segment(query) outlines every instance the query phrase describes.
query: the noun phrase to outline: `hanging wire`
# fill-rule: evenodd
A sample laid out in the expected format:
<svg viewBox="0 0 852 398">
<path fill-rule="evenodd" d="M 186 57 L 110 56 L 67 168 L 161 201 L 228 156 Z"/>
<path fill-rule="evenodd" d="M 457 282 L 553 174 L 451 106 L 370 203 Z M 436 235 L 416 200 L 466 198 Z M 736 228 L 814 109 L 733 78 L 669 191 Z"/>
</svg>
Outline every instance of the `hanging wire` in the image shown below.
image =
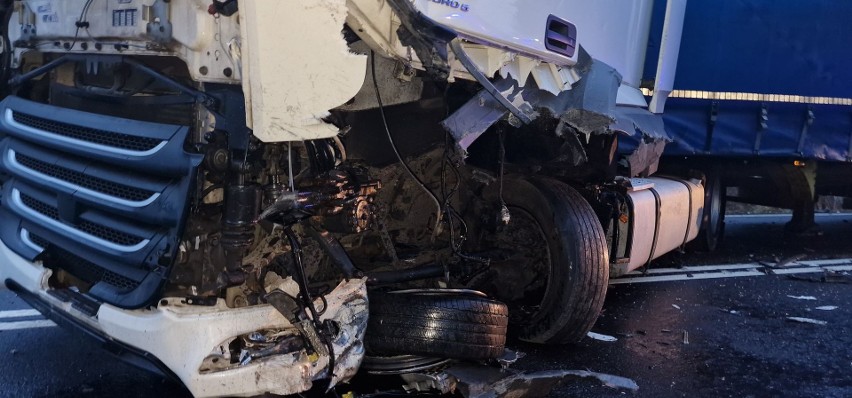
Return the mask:
<svg viewBox="0 0 852 398">
<path fill-rule="evenodd" d="M 436 208 L 436 225 L 434 230 L 437 235 L 442 219 L 443 210 L 439 200 L 435 194 L 429 189 L 404 160 L 397 148 L 395 141 L 391 133 L 387 119 L 385 114 L 384 107 L 379 88 L 376 74 L 375 57 L 375 52 L 371 51 L 371 70 L 373 83 L 381 117 L 388 140 L 399 162 L 411 177 L 419 186 L 432 200 Z"/>
</svg>

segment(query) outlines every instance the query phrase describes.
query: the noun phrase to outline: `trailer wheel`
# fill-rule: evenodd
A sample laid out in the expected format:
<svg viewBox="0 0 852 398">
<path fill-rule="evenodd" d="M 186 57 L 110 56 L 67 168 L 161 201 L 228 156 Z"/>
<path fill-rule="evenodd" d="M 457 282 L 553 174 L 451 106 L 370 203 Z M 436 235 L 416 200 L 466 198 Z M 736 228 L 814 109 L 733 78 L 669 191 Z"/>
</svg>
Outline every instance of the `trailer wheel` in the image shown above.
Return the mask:
<svg viewBox="0 0 852 398">
<path fill-rule="evenodd" d="M 718 173 L 714 172 L 707 175 L 705 186 L 705 193 L 704 208 L 700 230 L 698 236 L 690 245 L 694 249 L 698 251 L 708 252 L 712 252 L 716 250 L 723 239 L 725 226 L 724 220 L 726 207 L 726 197 L 725 188 Z"/>
<path fill-rule="evenodd" d="M 370 292 L 369 297 L 370 315 L 365 341 L 368 354 L 373 356 L 418 355 L 428 357 L 477 360 L 498 358 L 504 354 L 508 322 L 508 309 L 505 304 L 477 295 L 455 293 L 451 291 L 444 292 L 438 291 L 386 293 Z"/>
<path fill-rule="evenodd" d="M 492 275 L 487 280 L 487 291 L 510 306 L 510 328 L 517 332 L 519 338 L 529 342 L 553 344 L 571 343 L 581 340 L 593 326 L 601 311 L 607 289 L 609 274 L 609 254 L 604 232 L 597 216 L 588 202 L 573 188 L 556 180 L 539 178 L 528 180 L 506 177 L 502 196 L 511 216 L 508 224 L 497 228 L 493 244 L 504 255 L 492 264 Z"/>
</svg>

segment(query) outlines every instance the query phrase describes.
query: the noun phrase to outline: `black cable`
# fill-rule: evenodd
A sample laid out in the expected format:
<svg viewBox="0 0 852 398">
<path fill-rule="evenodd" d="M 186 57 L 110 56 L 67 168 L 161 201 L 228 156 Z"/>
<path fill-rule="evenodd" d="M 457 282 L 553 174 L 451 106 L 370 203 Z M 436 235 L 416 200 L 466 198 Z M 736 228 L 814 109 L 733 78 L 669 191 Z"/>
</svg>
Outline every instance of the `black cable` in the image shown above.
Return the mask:
<svg viewBox="0 0 852 398">
<path fill-rule="evenodd" d="M 305 305 L 311 314 L 312 320 L 317 331 L 324 330 L 322 322 L 320 322 L 320 314 L 315 307 L 314 302 L 309 290 L 309 286 L 305 268 L 302 259 L 302 250 L 297 236 L 291 228 L 287 228 L 284 232 L 289 241 L 291 248 L 291 253 L 294 263 L 294 268 L 297 274 L 295 279 L 300 288 L 300 294 Z M 333 344 L 331 338 L 322 333 L 323 338 L 323 342 L 327 347 L 329 354 L 328 372 L 330 377 L 334 378 L 334 369 L 336 365 L 336 361 Z M 328 309 L 324 308 L 323 312 Z"/>
<path fill-rule="evenodd" d="M 505 202 L 503 198 L 503 193 L 505 169 L 505 158 L 506 154 L 505 145 L 505 134 L 502 130 L 498 132 L 499 140 L 499 158 L 500 156 L 499 165 L 499 198 L 501 205 L 505 207 Z"/>
<path fill-rule="evenodd" d="M 376 53 L 371 50 L 371 70 L 374 87 L 381 117 L 387 137 L 394 152 L 398 160 L 412 178 L 419 186 L 422 190 L 428 194 L 433 201 L 437 209 L 436 219 L 436 225 L 440 224 L 442 216 L 442 207 L 438 198 L 422 181 L 414 172 L 404 160 L 398 150 L 392 135 L 385 115 L 383 102 L 381 96 L 376 75 L 375 60 Z"/>
<path fill-rule="evenodd" d="M 88 11 L 93 1 L 94 0 L 89 0 L 85 3 L 78 20 L 75 24 L 76 25 L 76 29 L 73 41 L 67 50 L 67 51 L 71 51 L 78 42 L 80 29 L 84 27 L 88 32 L 88 22 L 84 20 L 87 16 Z"/>
</svg>

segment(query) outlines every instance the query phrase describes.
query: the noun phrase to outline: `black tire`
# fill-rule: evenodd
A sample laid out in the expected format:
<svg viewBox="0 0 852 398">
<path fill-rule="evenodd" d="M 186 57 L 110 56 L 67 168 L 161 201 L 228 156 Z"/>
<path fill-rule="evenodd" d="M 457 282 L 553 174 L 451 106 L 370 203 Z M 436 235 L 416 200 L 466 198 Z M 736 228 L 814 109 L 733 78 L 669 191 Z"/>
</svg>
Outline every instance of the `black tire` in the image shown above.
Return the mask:
<svg viewBox="0 0 852 398">
<path fill-rule="evenodd" d="M 705 185 L 705 191 L 704 208 L 700 230 L 698 235 L 694 241 L 690 242 L 689 247 L 697 251 L 708 252 L 713 252 L 719 247 L 723 239 L 724 235 L 725 224 L 724 220 L 726 207 L 726 195 L 725 188 L 721 180 L 719 173 L 713 172 L 707 175 Z"/>
<path fill-rule="evenodd" d="M 511 220 L 506 228 L 511 227 L 513 222 L 524 226 L 523 218 L 528 218 L 527 225 L 537 224 L 540 234 L 537 252 L 546 251 L 541 257 L 525 265 L 541 267 L 547 280 L 538 284 L 537 292 L 531 292 L 532 299 L 526 296 L 521 318 L 512 315 L 513 327 L 521 340 L 546 344 L 565 344 L 579 341 L 591 330 L 602 309 L 607 289 L 609 276 L 609 253 L 603 229 L 597 216 L 589 203 L 575 190 L 562 182 L 545 178 L 526 179 L 507 176 L 504 182 L 503 199 L 510 211 Z M 518 251 L 530 250 L 530 244 L 519 243 Z M 516 306 L 509 302 L 512 311 L 516 311 Z M 497 292 L 494 297 L 501 300 L 501 295 Z M 501 289 L 498 279 L 497 291 Z M 541 262 L 549 263 L 542 267 Z"/>
<path fill-rule="evenodd" d="M 508 320 L 508 309 L 505 304 L 479 296 L 451 294 L 401 293 L 369 293 L 370 317 L 365 342 L 368 354 L 377 356 L 416 355 L 431 357 L 474 360 L 498 358 L 504 354 Z"/>
</svg>

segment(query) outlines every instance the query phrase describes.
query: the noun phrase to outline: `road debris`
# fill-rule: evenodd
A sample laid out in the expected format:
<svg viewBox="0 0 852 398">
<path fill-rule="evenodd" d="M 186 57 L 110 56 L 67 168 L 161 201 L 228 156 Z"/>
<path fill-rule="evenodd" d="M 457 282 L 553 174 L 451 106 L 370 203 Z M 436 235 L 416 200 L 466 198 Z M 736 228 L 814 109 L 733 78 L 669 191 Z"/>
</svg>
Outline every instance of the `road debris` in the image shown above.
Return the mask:
<svg viewBox="0 0 852 398">
<path fill-rule="evenodd" d="M 786 319 L 790 321 L 802 323 L 812 324 L 819 325 L 827 325 L 828 323 L 829 322 L 814 319 L 810 318 L 796 317 L 787 317 Z"/>
<path fill-rule="evenodd" d="M 681 307 L 675 304 L 672 304 L 672 308 L 673 307 L 676 309 L 680 310 L 681 308 Z"/>
<path fill-rule="evenodd" d="M 799 254 L 784 259 L 778 262 L 771 267 L 777 269 L 783 268 L 787 268 L 791 266 L 796 265 L 800 260 L 804 260 L 807 256 L 806 254 Z"/>
<path fill-rule="evenodd" d="M 824 269 L 823 271 L 823 275 L 819 277 L 809 277 L 794 275 L 788 275 L 787 277 L 792 280 L 822 283 L 831 283 L 852 284 L 852 275 L 847 272 Z"/>
<path fill-rule="evenodd" d="M 817 300 L 817 298 L 813 296 L 798 296 L 788 295 L 786 296 L 793 299 L 802 300 L 806 300 L 813 301 Z"/>
<path fill-rule="evenodd" d="M 597 379 L 607 387 L 626 390 L 637 391 L 640 387 L 631 379 L 619 376 L 582 370 L 561 370 L 521 373 L 502 372 L 498 369 L 469 366 L 453 366 L 445 372 L 456 379 L 458 392 L 468 398 L 502 398 L 525 397 L 546 397 L 558 384 L 569 379 L 592 378 Z"/>
<path fill-rule="evenodd" d="M 815 308 L 816 310 L 825 311 L 832 311 L 837 309 L 840 307 L 834 306 L 821 306 Z"/>
<path fill-rule="evenodd" d="M 616 337 L 597 333 L 592 332 L 588 332 L 587 337 L 597 340 L 601 341 L 610 342 L 614 342 L 618 340 Z"/>
<path fill-rule="evenodd" d="M 505 349 L 503 356 L 497 359 L 498 364 L 500 364 L 501 368 L 505 370 L 512 366 L 516 362 L 526 356 L 526 354 L 522 352 L 509 349 Z"/>
</svg>

